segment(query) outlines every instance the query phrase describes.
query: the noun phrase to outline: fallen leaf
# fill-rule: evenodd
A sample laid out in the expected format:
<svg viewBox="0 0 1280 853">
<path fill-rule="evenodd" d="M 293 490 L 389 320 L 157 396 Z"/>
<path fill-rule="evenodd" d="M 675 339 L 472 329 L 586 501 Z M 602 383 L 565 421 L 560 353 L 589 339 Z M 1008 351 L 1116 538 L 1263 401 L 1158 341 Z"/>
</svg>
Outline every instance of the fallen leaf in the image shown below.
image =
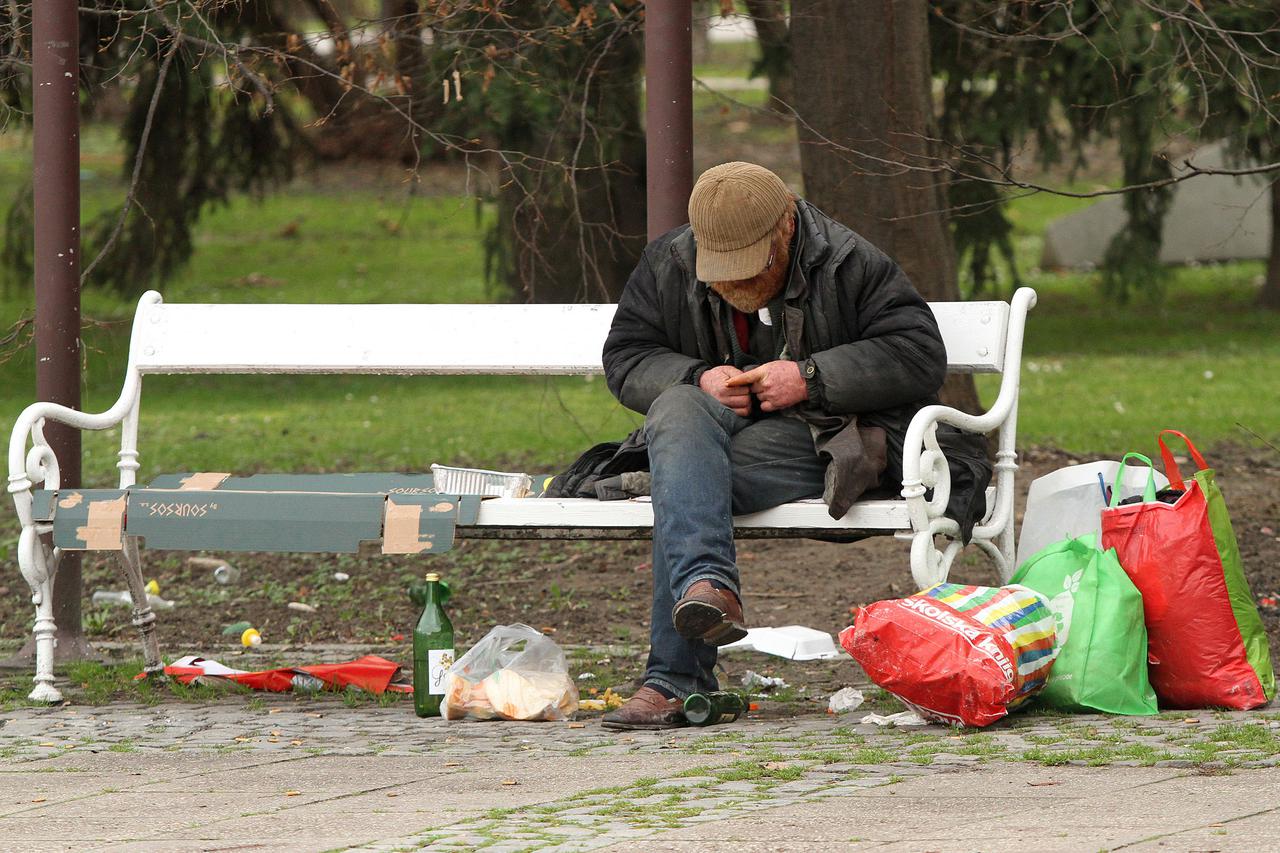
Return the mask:
<svg viewBox="0 0 1280 853">
<path fill-rule="evenodd" d="M 1035 787 L 1051 786 L 1055 786 L 1061 784 L 1059 781 L 1052 781 L 1034 782 L 1027 782 L 1028 786 Z"/>
<path fill-rule="evenodd" d="M 442 765 L 445 767 L 455 767 L 462 766 L 460 762 L 446 762 Z"/>
<path fill-rule="evenodd" d="M 513 786 L 519 784 L 517 780 L 513 779 L 501 779 L 501 784 L 505 786 Z"/>
<path fill-rule="evenodd" d="M 37 745 L 44 747 L 54 747 L 58 745 L 53 742 L 42 742 Z"/>
<path fill-rule="evenodd" d="M 585 728 L 587 724 L 580 722 L 571 722 L 568 724 L 568 728 L 577 729 Z"/>
<path fill-rule="evenodd" d="M 267 713 L 270 714 L 274 714 L 281 713 L 283 709 L 281 708 L 270 708 Z"/>
<path fill-rule="evenodd" d="M 36 798 L 31 800 L 30 802 L 35 803 L 42 803 L 47 801 L 47 798 L 42 797 L 40 798 Z"/>
<path fill-rule="evenodd" d="M 387 795 L 389 797 L 397 797 L 399 793 L 395 792 L 388 792 Z"/>
<path fill-rule="evenodd" d="M 290 745 L 295 746 L 299 746 L 303 745 L 304 741 L 300 739 L 297 739 L 290 741 Z"/>
<path fill-rule="evenodd" d="M 274 737 L 278 737 L 282 736 L 282 730 L 271 730 L 270 735 Z"/>
</svg>

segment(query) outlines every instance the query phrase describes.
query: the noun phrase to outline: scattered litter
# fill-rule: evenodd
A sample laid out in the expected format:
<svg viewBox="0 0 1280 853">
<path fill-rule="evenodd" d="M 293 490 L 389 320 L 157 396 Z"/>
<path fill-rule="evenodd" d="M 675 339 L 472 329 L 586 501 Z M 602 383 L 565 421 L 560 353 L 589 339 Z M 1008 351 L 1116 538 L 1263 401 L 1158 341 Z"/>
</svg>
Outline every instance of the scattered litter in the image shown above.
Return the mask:
<svg viewBox="0 0 1280 853">
<path fill-rule="evenodd" d="M 402 633 L 398 633 L 390 636 L 390 640 L 394 642 L 401 642 L 405 640 L 405 635 Z"/>
<path fill-rule="evenodd" d="M 350 574 L 339 571 L 332 574 L 332 579 L 340 583 L 344 583 L 350 580 Z"/>
<path fill-rule="evenodd" d="M 314 613 L 318 609 L 314 606 L 303 602 L 290 601 L 287 605 L 287 609 L 303 613 Z"/>
<path fill-rule="evenodd" d="M 257 629 L 250 627 L 243 631 L 240 638 L 242 645 L 246 647 L 255 647 L 261 645 L 263 641 L 260 633 Z"/>
<path fill-rule="evenodd" d="M 569 673 L 564 652 L 555 642 L 527 625 L 516 624 L 497 626 L 451 666 L 445 677 L 445 696 L 441 704 L 442 715 L 447 719 L 548 721 L 567 719 L 579 708 L 579 697 L 576 685 Z"/>
<path fill-rule="evenodd" d="M 742 687 L 749 690 L 757 690 L 761 692 L 768 692 L 775 689 L 784 689 L 789 686 L 781 677 L 771 677 L 763 676 L 751 670 L 747 670 L 742 677 Z"/>
<path fill-rule="evenodd" d="M 621 696 L 613 691 L 612 688 L 606 688 L 605 692 L 598 698 L 584 700 L 580 700 L 579 705 L 579 710 L 596 711 L 603 711 L 612 710 L 620 707 L 624 702 Z"/>
<path fill-rule="evenodd" d="M 707 726 L 733 722 L 747 711 L 747 703 L 739 694 L 727 691 L 715 691 L 706 693 L 693 693 L 686 698 L 683 704 L 684 715 L 688 723 L 695 726 Z"/>
<path fill-rule="evenodd" d="M 308 693 L 317 693 L 323 690 L 326 686 L 326 682 L 312 675 L 305 673 L 298 673 L 293 676 L 290 682 L 293 692 Z"/>
<path fill-rule="evenodd" d="M 411 692 L 412 687 L 405 679 L 399 665 L 391 661 L 371 655 L 343 663 L 301 666 L 252 672 L 230 668 L 214 660 L 188 655 L 166 666 L 163 672 L 184 685 L 194 683 L 213 685 L 230 682 L 269 692 L 317 692 L 321 690 L 342 690 L 353 687 L 374 694 L 389 692 Z"/>
<path fill-rule="evenodd" d="M 578 729 L 585 728 L 587 724 L 580 722 L 568 722 L 568 728 L 574 729 Z"/>
<path fill-rule="evenodd" d="M 798 661 L 841 658 L 843 654 L 836 648 L 833 638 L 829 633 L 798 625 L 748 629 L 746 637 L 736 642 L 721 647 L 721 651 L 732 650 L 750 650 Z"/>
<path fill-rule="evenodd" d="M 296 790 L 289 790 L 284 792 L 284 796 L 288 797 L 292 797 L 299 796 L 301 792 Z"/>
<path fill-rule="evenodd" d="M 91 601 L 95 606 L 110 605 L 120 605 L 132 607 L 133 603 L 132 597 L 128 591 L 97 590 L 92 594 Z M 175 605 L 173 601 L 165 599 L 154 593 L 148 592 L 147 599 L 149 604 L 153 610 L 166 610 L 173 609 Z M 148 588 L 155 582 L 153 581 Z"/>
<path fill-rule="evenodd" d="M 828 712 L 835 714 L 845 713 L 860 707 L 864 701 L 864 694 L 856 688 L 846 687 L 834 693 L 829 699 Z"/>
<path fill-rule="evenodd" d="M 240 570 L 221 558 L 195 557 L 189 557 L 187 561 L 188 565 L 196 568 L 211 569 L 215 582 L 221 585 L 228 585 L 236 583 L 240 578 L 241 574 Z"/>
<path fill-rule="evenodd" d="M 501 779 L 501 784 L 505 786 L 514 786 L 519 784 L 518 780 L 512 779 Z"/>
<path fill-rule="evenodd" d="M 578 676 L 578 680 L 590 680 L 596 677 L 594 673 L 590 672 L 583 672 Z"/>
<path fill-rule="evenodd" d="M 145 586 L 144 588 L 148 596 L 158 596 L 160 593 L 160 588 L 158 583 L 155 579 L 151 579 Z"/>
<path fill-rule="evenodd" d="M 869 714 L 860 719 L 860 724 L 874 724 L 878 726 L 890 726 L 899 727 L 928 725 L 926 721 L 913 711 L 903 711 L 889 715 Z"/>
</svg>

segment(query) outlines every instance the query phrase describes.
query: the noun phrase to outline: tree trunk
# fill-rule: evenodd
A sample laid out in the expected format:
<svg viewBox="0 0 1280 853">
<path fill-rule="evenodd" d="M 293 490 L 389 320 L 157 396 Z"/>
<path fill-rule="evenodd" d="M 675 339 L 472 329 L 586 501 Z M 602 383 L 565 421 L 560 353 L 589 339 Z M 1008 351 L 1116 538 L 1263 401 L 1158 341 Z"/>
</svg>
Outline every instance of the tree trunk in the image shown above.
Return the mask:
<svg viewBox="0 0 1280 853">
<path fill-rule="evenodd" d="M 394 70 L 405 96 L 397 100 L 409 119 L 422 126 L 427 120 L 427 96 L 437 94 L 433 88 L 429 93 L 426 85 L 427 57 L 422 40 L 422 23 L 418 0 L 382 0 L 383 19 L 387 21 L 394 51 Z M 408 156 L 416 160 L 421 150 L 421 130 L 406 121 Z"/>
<path fill-rule="evenodd" d="M 793 0 L 791 42 L 805 47 L 793 53 L 796 107 L 799 119 L 801 162 L 806 197 L 838 221 L 843 222 L 895 259 L 928 300 L 959 300 L 956 265 L 948 223 L 945 186 L 931 167 L 935 156 L 927 0 Z M 971 376 L 949 376 L 941 394 L 945 403 L 969 412 L 982 411 Z"/>
<path fill-rule="evenodd" d="M 1270 193 L 1271 227 L 1269 254 L 1266 276 L 1259 299 L 1259 304 L 1266 309 L 1280 311 L 1280 178 L 1272 183 Z"/>
<path fill-rule="evenodd" d="M 782 0 L 746 0 L 746 6 L 755 26 L 760 50 L 759 67 L 768 80 L 770 99 L 770 108 L 788 114 L 794 105 L 794 95 L 789 30 Z"/>
</svg>

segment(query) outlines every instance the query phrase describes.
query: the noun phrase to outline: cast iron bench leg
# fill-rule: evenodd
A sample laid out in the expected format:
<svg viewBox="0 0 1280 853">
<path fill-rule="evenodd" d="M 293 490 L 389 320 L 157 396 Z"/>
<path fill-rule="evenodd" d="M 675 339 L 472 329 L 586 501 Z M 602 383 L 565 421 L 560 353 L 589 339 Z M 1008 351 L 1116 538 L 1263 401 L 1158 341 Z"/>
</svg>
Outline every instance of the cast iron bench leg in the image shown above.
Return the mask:
<svg viewBox="0 0 1280 853">
<path fill-rule="evenodd" d="M 156 616 L 151 607 L 143 578 L 138 540 L 137 536 L 124 536 L 122 550 L 117 553 L 118 562 L 126 578 L 131 596 L 135 603 L 132 623 L 139 629 L 144 655 L 144 672 L 150 679 L 163 675 L 164 665 L 161 661 L 155 629 Z"/>
</svg>

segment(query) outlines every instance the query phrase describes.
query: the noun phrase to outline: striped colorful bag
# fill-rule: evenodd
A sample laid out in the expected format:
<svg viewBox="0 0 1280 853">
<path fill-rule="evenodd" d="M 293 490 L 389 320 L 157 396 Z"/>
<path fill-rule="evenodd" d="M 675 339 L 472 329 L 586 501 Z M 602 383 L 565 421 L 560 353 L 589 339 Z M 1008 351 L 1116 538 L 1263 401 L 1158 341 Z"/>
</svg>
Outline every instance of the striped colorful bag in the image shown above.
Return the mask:
<svg viewBox="0 0 1280 853">
<path fill-rule="evenodd" d="M 1045 683 L 1057 653 L 1054 615 L 1043 596 L 1023 586 L 987 587 L 942 583 L 903 599 L 880 601 L 858 610 L 854 625 L 840 633 L 840 642 L 875 682 L 926 718 L 957 725 L 988 726 L 1031 698 Z"/>
</svg>

